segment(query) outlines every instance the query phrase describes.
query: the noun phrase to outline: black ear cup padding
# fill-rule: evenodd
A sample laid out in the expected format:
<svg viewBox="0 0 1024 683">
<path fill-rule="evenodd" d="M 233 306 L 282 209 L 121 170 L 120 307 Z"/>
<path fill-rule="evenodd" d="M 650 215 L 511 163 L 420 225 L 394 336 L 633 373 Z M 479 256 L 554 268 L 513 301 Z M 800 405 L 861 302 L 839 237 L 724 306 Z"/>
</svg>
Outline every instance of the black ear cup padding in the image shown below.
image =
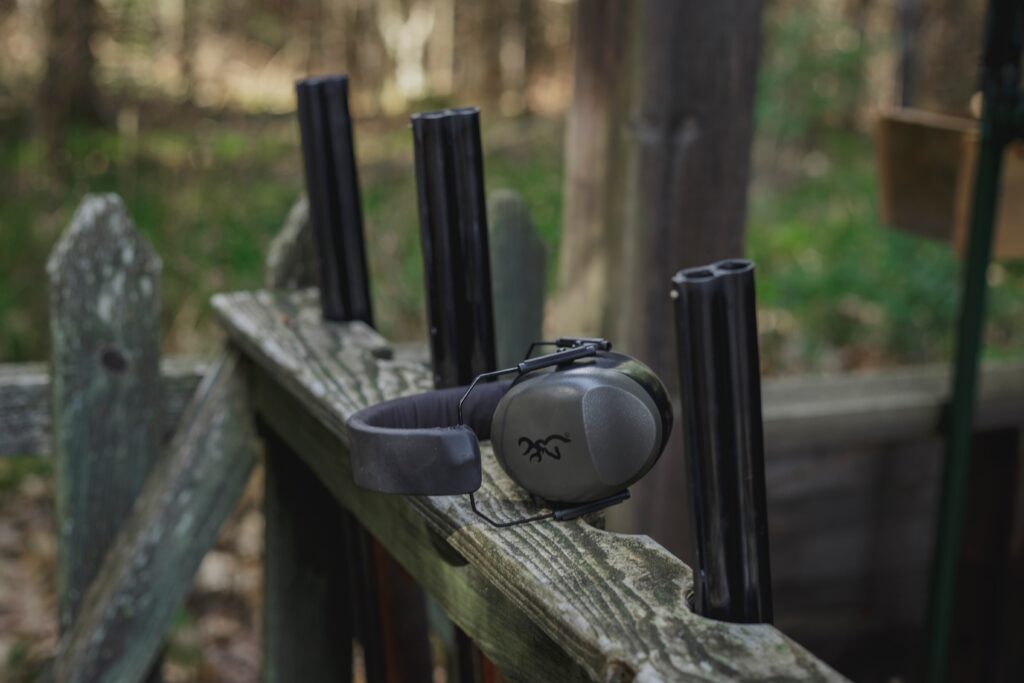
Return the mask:
<svg viewBox="0 0 1024 683">
<path fill-rule="evenodd" d="M 464 404 L 464 426 L 458 426 L 458 404 L 467 387 L 455 387 L 392 400 L 368 407 L 351 416 L 348 422 L 353 477 L 358 486 L 375 491 L 413 495 L 452 495 L 472 492 L 479 488 L 481 481 L 480 457 L 478 439 L 489 439 L 492 417 L 499 400 L 508 391 L 511 381 L 478 384 Z"/>
</svg>

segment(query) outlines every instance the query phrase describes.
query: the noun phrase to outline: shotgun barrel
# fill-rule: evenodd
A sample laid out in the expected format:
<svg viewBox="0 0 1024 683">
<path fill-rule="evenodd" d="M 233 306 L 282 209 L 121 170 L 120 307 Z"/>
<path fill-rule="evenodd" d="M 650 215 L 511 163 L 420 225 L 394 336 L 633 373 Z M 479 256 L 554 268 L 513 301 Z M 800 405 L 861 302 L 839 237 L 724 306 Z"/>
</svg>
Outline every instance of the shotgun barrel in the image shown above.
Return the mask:
<svg viewBox="0 0 1024 683">
<path fill-rule="evenodd" d="M 348 108 L 348 78 L 342 75 L 306 79 L 296 83 L 299 121 L 311 222 L 314 230 L 321 276 L 321 304 L 324 319 L 337 321 L 360 320 L 372 325 L 373 319 L 364 241 L 362 216 L 351 121 Z"/>
<path fill-rule="evenodd" d="M 695 610 L 708 618 L 741 623 L 771 623 L 772 605 L 764 466 L 763 433 L 753 263 L 736 259 L 681 271 L 673 278 L 685 455 L 689 463 L 693 522 L 698 555 L 695 576 Z"/>
<path fill-rule="evenodd" d="M 435 385 L 441 387 L 469 384 L 476 375 L 497 369 L 480 130 L 478 108 L 461 108 L 413 115 L 412 123 L 430 342 Z"/>
</svg>

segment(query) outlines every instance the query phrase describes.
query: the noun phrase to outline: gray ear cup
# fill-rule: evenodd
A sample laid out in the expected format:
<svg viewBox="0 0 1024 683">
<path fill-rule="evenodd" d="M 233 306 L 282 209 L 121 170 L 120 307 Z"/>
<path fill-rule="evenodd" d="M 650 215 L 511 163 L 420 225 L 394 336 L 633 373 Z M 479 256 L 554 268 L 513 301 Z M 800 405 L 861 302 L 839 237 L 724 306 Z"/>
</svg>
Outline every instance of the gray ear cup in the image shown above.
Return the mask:
<svg viewBox="0 0 1024 683">
<path fill-rule="evenodd" d="M 529 375 L 516 382 L 498 403 L 491 426 L 491 437 L 496 457 L 512 479 L 531 492 L 551 502 L 578 503 L 602 499 L 620 492 L 643 476 L 653 465 L 661 454 L 670 424 L 664 424 L 662 407 L 657 404 L 650 391 L 629 375 L 601 362 L 581 362 L 566 368 Z"/>
</svg>

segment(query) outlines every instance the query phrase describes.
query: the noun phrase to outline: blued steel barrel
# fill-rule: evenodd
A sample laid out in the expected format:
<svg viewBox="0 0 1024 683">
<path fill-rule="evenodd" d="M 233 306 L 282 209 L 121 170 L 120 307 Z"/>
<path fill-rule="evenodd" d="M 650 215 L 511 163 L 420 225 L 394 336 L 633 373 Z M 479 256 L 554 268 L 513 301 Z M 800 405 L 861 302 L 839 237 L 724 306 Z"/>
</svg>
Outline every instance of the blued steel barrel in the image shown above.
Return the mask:
<svg viewBox="0 0 1024 683">
<path fill-rule="evenodd" d="M 496 369 L 496 358 L 479 114 L 475 107 L 416 114 L 412 120 L 430 344 L 436 387 L 468 384 L 476 375 Z"/>
<path fill-rule="evenodd" d="M 348 79 L 344 75 L 306 79 L 296 83 L 300 129 L 311 221 L 314 229 L 320 272 L 322 313 L 326 320 L 361 320 L 373 325 L 358 179 L 354 151 L 352 126 L 348 108 Z"/>
<path fill-rule="evenodd" d="M 764 463 L 763 432 L 753 263 L 736 259 L 680 271 L 673 279 L 679 363 L 684 449 L 689 466 L 694 532 L 697 548 L 697 566 L 695 570 L 695 611 L 707 617 L 731 622 L 771 623 L 772 609 Z"/>
</svg>

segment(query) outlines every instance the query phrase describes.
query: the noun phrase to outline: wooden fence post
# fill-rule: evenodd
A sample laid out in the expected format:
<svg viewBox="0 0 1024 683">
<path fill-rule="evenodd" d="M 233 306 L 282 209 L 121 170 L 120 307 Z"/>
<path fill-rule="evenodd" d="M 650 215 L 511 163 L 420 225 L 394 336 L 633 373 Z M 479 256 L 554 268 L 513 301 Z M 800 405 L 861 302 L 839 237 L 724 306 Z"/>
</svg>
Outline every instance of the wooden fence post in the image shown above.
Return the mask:
<svg viewBox="0 0 1024 683">
<path fill-rule="evenodd" d="M 53 418 L 57 489 L 59 622 L 62 633 L 74 623 L 85 592 L 96 575 L 106 553 L 160 452 L 159 295 L 161 261 L 133 226 L 121 199 L 113 194 L 86 196 L 51 254 L 47 266 L 51 290 L 50 315 L 52 354 Z"/>
<path fill-rule="evenodd" d="M 424 597 L 420 589 L 347 511 L 332 500 L 319 482 L 309 480 L 303 464 L 273 432 L 263 429 L 267 450 L 265 479 L 264 670 L 267 683 L 295 680 L 297 675 L 307 682 L 345 680 L 343 668 L 351 665 L 350 652 L 341 652 L 342 642 L 355 636 L 363 647 L 366 676 L 369 681 L 421 680 L 431 669 Z M 271 290 L 288 290 L 316 284 L 319 278 L 307 201 L 301 198 L 293 207 L 279 235 L 273 240 L 265 262 L 265 285 Z M 331 586 L 318 585 L 318 576 L 331 576 Z M 311 631 L 299 624 L 318 623 L 323 627 Z M 321 552 L 320 546 L 333 546 L 334 552 Z M 308 486 L 304 496 L 298 492 Z"/>
<path fill-rule="evenodd" d="M 196 569 L 214 542 L 223 523 L 237 505 L 257 458 L 258 450 L 243 372 L 243 361 L 230 349 L 211 365 L 184 414 L 168 452 L 162 456 L 140 492 L 134 507 L 86 594 L 72 628 L 62 636 L 56 671 L 57 683 L 129 683 L 141 680 L 158 654 L 163 636 L 192 586 Z"/>
<path fill-rule="evenodd" d="M 390 631 L 375 619 L 376 607 L 361 593 L 368 585 L 358 570 L 365 560 L 382 566 L 377 571 L 396 571 L 392 560 L 378 552 L 361 559 L 358 538 L 347 544 L 348 565 L 330 552 L 321 552 L 313 537 L 330 529 L 345 530 L 344 538 L 360 535 L 360 529 L 347 512 L 339 510 L 340 528 L 326 519 L 326 511 L 336 506 L 324 504 L 313 482 L 302 507 L 289 479 L 302 478 L 302 464 L 287 462 L 295 458 L 272 432 L 263 431 L 268 448 L 266 482 L 265 664 L 266 681 L 289 680 L 301 668 L 306 680 L 337 680 L 351 662 L 338 645 L 352 634 L 345 630 L 344 595 L 316 582 L 317 573 L 331 573 L 334 582 L 350 581 L 356 587 L 347 610 L 359 613 L 359 636 L 365 640 Z M 512 191 L 495 192 L 488 203 L 492 241 L 490 245 L 497 348 L 502 367 L 519 361 L 530 342 L 541 338 L 545 284 L 546 252 L 521 198 Z M 316 284 L 316 270 L 307 202 L 300 200 L 293 207 L 279 235 L 273 241 L 265 263 L 265 285 L 272 289 L 289 289 Z M 388 652 L 396 643 L 363 642 L 369 678 L 382 679 L 399 674 L 398 665 L 406 676 L 424 665 L 407 661 L 411 652 Z M 300 653 L 323 650 L 334 654 L 334 661 L 322 657 L 304 658 Z M 402 582 L 381 575 L 377 580 L 395 590 Z M 299 626 L 304 620 L 322 625 L 313 632 Z M 309 645 L 334 634 L 334 645 Z M 460 671 L 463 681 L 475 678 L 471 671 Z M 422 661 L 425 655 L 416 649 L 414 660 Z M 313 586 L 314 590 L 295 590 L 300 586 Z"/>
<path fill-rule="evenodd" d="M 526 204 L 518 194 L 510 190 L 498 190 L 488 199 L 488 211 L 490 230 L 489 241 L 497 359 L 499 368 L 510 367 L 521 361 L 530 343 L 541 339 L 543 321 L 547 255 L 545 247 L 531 219 Z"/>
<path fill-rule="evenodd" d="M 265 683 L 350 681 L 352 673 L 352 645 L 357 601 L 365 602 L 374 596 L 359 595 L 354 583 L 358 562 L 351 536 L 356 533 L 356 523 L 349 513 L 340 507 L 301 461 L 274 432 L 261 423 L 260 432 L 265 444 L 264 535 L 263 674 Z M 267 253 L 264 270 L 265 287 L 274 290 L 286 290 L 318 285 L 319 275 L 308 202 L 304 197 L 296 202 Z"/>
<path fill-rule="evenodd" d="M 547 257 L 546 249 L 529 214 L 528 208 L 519 194 L 511 190 L 496 190 L 488 197 L 487 208 L 489 228 L 489 250 L 497 364 L 499 368 L 511 367 L 520 362 L 530 344 L 542 339 Z M 468 656 L 466 647 L 456 648 L 463 659 L 458 663 L 464 680 L 475 680 L 490 683 L 504 680 L 493 663 L 481 653 L 475 658 Z M 466 638 L 462 631 L 457 631 L 457 637 Z"/>
<path fill-rule="evenodd" d="M 298 681 L 331 683 L 351 680 L 353 628 L 350 555 L 345 540 L 345 513 L 319 480 L 279 436 L 261 424 L 260 432 L 265 444 L 266 485 L 264 503 L 266 526 L 265 538 L 263 680 L 267 683 Z"/>
</svg>

